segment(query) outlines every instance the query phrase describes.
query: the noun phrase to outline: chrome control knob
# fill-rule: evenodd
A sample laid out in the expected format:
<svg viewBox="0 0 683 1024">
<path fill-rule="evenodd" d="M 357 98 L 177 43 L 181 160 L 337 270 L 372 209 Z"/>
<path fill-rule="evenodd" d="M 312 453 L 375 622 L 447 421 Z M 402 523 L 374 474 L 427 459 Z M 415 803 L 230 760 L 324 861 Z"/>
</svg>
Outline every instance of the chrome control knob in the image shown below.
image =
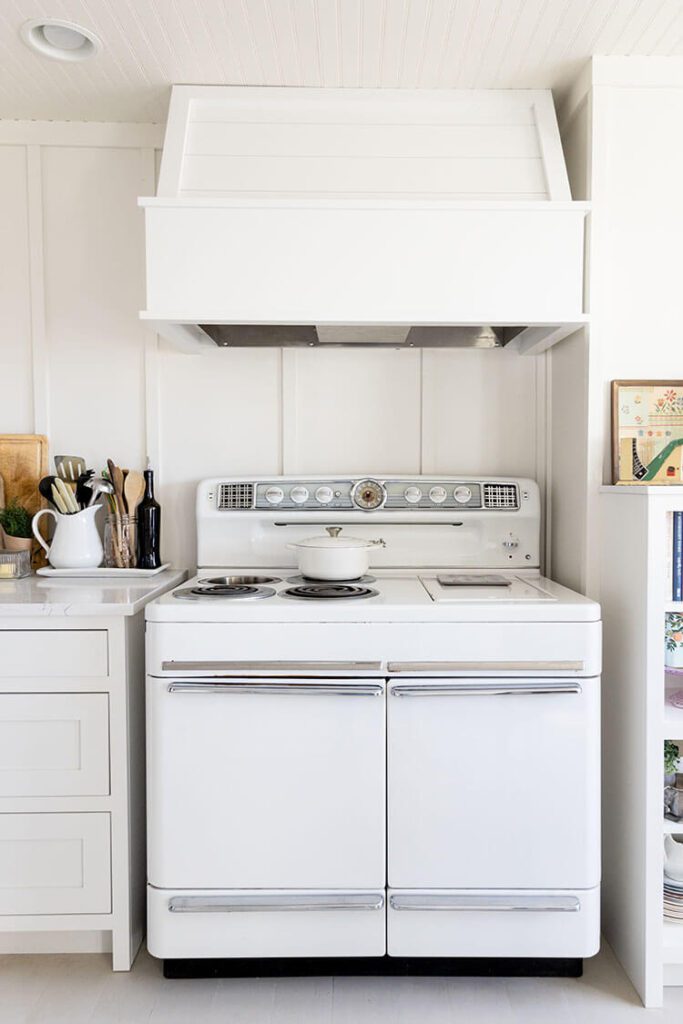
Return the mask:
<svg viewBox="0 0 683 1024">
<path fill-rule="evenodd" d="M 274 486 L 273 487 L 269 487 L 264 491 L 265 500 L 271 504 L 279 504 L 284 498 L 284 492 L 282 488 Z"/>
<path fill-rule="evenodd" d="M 510 533 L 506 538 L 503 539 L 502 544 L 503 548 L 509 552 L 513 551 L 519 547 L 519 540 Z"/>
<path fill-rule="evenodd" d="M 309 499 L 309 492 L 307 488 L 303 486 L 298 485 L 291 488 L 289 496 L 290 498 L 295 504 L 303 504 Z"/>
<path fill-rule="evenodd" d="M 429 498 L 433 503 L 440 504 L 444 502 L 447 498 L 447 492 L 445 488 L 441 486 L 433 486 L 429 492 Z"/>
<path fill-rule="evenodd" d="M 332 501 L 334 496 L 334 493 L 331 487 L 327 486 L 320 486 L 315 493 L 315 497 L 318 502 L 322 504 L 326 504 Z"/>
<path fill-rule="evenodd" d="M 454 493 L 454 498 L 457 503 L 462 504 L 468 503 L 472 498 L 472 490 L 467 486 L 462 485 L 455 488 Z"/>
<path fill-rule="evenodd" d="M 411 504 L 415 504 L 419 502 L 422 497 L 422 492 L 420 488 L 416 486 L 408 486 L 404 492 L 404 499 Z"/>
</svg>

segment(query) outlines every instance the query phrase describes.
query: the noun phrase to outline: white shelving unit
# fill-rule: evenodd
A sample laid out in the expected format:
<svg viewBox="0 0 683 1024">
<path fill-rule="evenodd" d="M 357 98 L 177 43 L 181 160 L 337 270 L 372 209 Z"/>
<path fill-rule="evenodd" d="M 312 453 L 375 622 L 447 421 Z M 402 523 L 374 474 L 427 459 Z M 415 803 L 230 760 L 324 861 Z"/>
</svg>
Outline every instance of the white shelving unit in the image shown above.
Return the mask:
<svg viewBox="0 0 683 1024">
<path fill-rule="evenodd" d="M 663 818 L 663 743 L 666 738 L 683 742 L 683 712 L 666 703 L 666 690 L 683 687 L 683 676 L 666 675 L 664 633 L 666 611 L 683 611 L 683 602 L 671 601 L 672 512 L 683 511 L 683 486 L 623 486 L 602 487 L 601 578 L 600 590 L 604 629 L 603 698 L 603 931 L 647 1007 L 661 1006 L 665 985 L 683 985 L 683 924 L 663 920 L 662 898 L 663 834 L 683 834 L 683 825 Z"/>
</svg>

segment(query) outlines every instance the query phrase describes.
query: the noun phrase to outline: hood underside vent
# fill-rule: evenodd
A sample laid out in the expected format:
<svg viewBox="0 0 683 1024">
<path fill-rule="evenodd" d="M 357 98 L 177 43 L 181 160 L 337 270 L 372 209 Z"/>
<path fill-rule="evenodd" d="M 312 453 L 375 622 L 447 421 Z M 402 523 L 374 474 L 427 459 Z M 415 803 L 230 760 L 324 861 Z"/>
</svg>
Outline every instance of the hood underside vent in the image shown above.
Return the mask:
<svg viewBox="0 0 683 1024">
<path fill-rule="evenodd" d="M 339 346 L 411 348 L 472 348 L 489 349 L 503 347 L 522 331 L 522 327 L 458 326 L 428 326 L 362 325 L 358 326 L 340 325 L 299 326 L 293 325 L 253 325 L 199 324 L 200 329 L 220 347 L 250 347 Z"/>
</svg>

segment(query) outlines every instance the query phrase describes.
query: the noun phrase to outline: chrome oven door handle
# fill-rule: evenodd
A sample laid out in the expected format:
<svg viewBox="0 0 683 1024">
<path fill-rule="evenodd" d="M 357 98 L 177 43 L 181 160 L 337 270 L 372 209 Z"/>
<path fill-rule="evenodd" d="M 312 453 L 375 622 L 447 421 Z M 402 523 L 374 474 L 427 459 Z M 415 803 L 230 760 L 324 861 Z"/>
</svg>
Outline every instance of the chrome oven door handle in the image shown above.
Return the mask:
<svg viewBox="0 0 683 1024">
<path fill-rule="evenodd" d="M 244 694 L 268 695 L 321 696 L 363 697 L 378 697 L 384 694 L 384 685 L 371 682 L 364 683 L 354 682 L 345 684 L 321 681 L 311 682 L 304 680 L 291 681 L 287 680 L 210 680 L 176 680 L 169 682 L 166 688 L 168 693 L 237 695 Z"/>
<path fill-rule="evenodd" d="M 461 684 L 456 682 L 428 683 L 421 685 L 397 684 L 390 687 L 391 696 L 402 697 L 451 696 L 493 696 L 581 694 L 582 688 L 580 684 L 568 681 L 524 683 L 516 686 L 504 682 L 476 683 L 468 681 Z"/>
<path fill-rule="evenodd" d="M 479 912 L 578 912 L 580 908 L 580 900 L 574 896 L 530 895 L 521 894 L 513 896 L 483 894 L 447 895 L 407 895 L 391 895 L 389 901 L 390 908 L 397 911 L 456 911 Z"/>
<path fill-rule="evenodd" d="M 360 893 L 324 894 L 205 896 L 172 897 L 168 903 L 168 910 L 173 913 L 217 913 L 258 912 L 357 911 L 372 911 L 384 909 L 384 895 L 379 893 Z"/>
</svg>

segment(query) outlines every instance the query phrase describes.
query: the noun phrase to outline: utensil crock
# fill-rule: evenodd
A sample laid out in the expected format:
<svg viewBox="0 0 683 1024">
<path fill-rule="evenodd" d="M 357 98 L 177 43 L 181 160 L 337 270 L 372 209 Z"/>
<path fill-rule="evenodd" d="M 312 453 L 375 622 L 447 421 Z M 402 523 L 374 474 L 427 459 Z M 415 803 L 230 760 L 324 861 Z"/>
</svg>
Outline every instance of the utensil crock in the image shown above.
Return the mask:
<svg viewBox="0 0 683 1024">
<path fill-rule="evenodd" d="M 95 521 L 95 515 L 100 506 L 93 505 L 76 513 L 65 515 L 51 509 L 42 509 L 33 517 L 32 528 L 34 535 L 44 550 L 53 568 L 94 568 L 101 564 L 103 556 L 103 545 Z M 38 523 L 42 515 L 51 515 L 55 520 L 55 533 L 50 545 L 46 544 L 38 529 Z"/>
</svg>

